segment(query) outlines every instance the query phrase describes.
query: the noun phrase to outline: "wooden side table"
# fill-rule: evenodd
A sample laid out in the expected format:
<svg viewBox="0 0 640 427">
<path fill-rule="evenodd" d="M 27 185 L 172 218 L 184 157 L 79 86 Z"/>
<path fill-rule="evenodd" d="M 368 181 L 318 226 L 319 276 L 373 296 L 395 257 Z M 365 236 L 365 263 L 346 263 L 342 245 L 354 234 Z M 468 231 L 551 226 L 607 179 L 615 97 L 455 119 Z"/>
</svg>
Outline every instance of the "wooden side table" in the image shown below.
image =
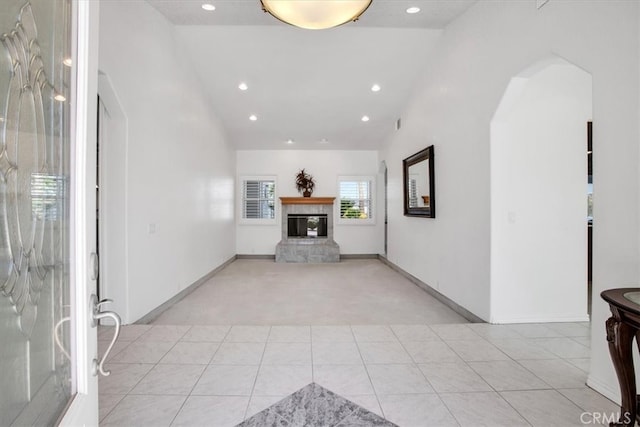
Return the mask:
<svg viewBox="0 0 640 427">
<path fill-rule="evenodd" d="M 612 315 L 606 322 L 607 339 L 610 353 L 617 376 L 621 392 L 621 410 L 618 422 L 612 422 L 609 426 L 634 426 L 636 420 L 640 421 L 638 408 L 639 397 L 636 393 L 636 384 L 632 351 L 634 336 L 640 350 L 640 288 L 619 288 L 603 291 L 600 296 L 609 304 Z"/>
</svg>

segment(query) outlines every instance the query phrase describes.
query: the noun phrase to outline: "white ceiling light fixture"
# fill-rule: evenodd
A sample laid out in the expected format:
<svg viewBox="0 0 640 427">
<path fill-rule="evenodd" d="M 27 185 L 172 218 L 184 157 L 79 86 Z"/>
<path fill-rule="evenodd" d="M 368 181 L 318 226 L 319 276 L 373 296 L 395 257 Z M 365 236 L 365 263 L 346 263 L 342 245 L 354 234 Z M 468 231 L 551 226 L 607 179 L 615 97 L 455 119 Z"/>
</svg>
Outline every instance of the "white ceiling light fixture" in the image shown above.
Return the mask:
<svg viewBox="0 0 640 427">
<path fill-rule="evenodd" d="M 242 91 L 246 91 L 248 89 L 248 85 L 244 82 L 241 82 L 238 86 L 238 88 Z"/>
<path fill-rule="evenodd" d="M 203 3 L 201 7 L 206 11 L 215 11 L 216 7 L 212 4 L 208 3 Z"/>
<path fill-rule="evenodd" d="M 364 122 L 368 122 L 370 120 L 369 116 L 365 115 L 360 119 Z"/>
<path fill-rule="evenodd" d="M 379 92 L 381 89 L 380 85 L 376 84 L 375 84 L 371 87 L 371 91 L 375 92 Z"/>
<path fill-rule="evenodd" d="M 410 14 L 414 14 L 419 13 L 421 9 L 418 7 L 417 7 L 413 6 L 415 7 L 410 7 L 406 9 L 406 13 Z"/>
<path fill-rule="evenodd" d="M 327 29 L 358 20 L 371 4 L 372 0 L 261 0 L 263 10 L 281 21 L 300 28 L 317 30 L 318 29 Z"/>
<path fill-rule="evenodd" d="M 254 114 L 253 114 L 249 116 L 249 120 L 253 121 L 257 121 L 257 116 Z"/>
<path fill-rule="evenodd" d="M 288 144 L 290 145 L 294 143 L 294 140 L 292 139 L 288 139 L 287 141 L 287 145 Z"/>
</svg>

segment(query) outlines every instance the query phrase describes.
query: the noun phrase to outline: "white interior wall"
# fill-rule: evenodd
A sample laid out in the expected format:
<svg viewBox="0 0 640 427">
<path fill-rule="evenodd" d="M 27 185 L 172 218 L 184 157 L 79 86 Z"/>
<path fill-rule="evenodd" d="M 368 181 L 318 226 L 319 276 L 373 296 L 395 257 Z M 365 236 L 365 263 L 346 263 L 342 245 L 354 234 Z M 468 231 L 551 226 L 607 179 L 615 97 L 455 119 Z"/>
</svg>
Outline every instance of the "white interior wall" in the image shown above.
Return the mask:
<svg viewBox="0 0 640 427">
<path fill-rule="evenodd" d="M 587 122 L 591 120 L 591 75 L 565 61 L 559 60 L 529 74 L 513 78 L 491 123 L 491 300 L 490 322 L 497 323 L 587 321 L 587 203 L 586 199 L 587 167 Z"/>
<path fill-rule="evenodd" d="M 312 197 L 338 197 L 338 177 L 359 175 L 372 177 L 383 184 L 378 178 L 379 166 L 377 151 L 302 150 L 238 150 L 237 155 L 237 176 L 266 175 L 276 176 L 276 197 L 301 197 L 295 188 L 294 179 L 295 175 L 302 167 L 314 176 L 316 184 Z M 339 244 L 341 254 L 377 254 L 383 252 L 383 200 L 374 200 L 375 224 L 344 225 L 334 222 L 334 240 Z M 263 225 L 253 225 L 237 222 L 237 253 L 243 255 L 273 255 L 277 244 L 281 239 L 280 203 L 278 198 L 275 224 Z M 237 185 L 237 203 L 241 201 L 241 187 Z M 237 205 L 236 210 L 241 215 L 241 206 Z M 337 199 L 333 208 L 338 206 Z M 380 193 L 374 188 L 374 194 Z"/>
<path fill-rule="evenodd" d="M 609 315 L 608 307 L 598 296 L 603 289 L 638 282 L 638 75 L 638 2 L 550 1 L 537 10 L 535 0 L 478 2 L 446 28 L 431 60 L 431 65 L 402 116 L 403 129 L 393 135 L 381 157 L 389 166 L 389 239 L 388 254 L 390 260 L 485 320 L 490 319 L 490 121 L 511 78 L 531 64 L 552 54 L 562 57 L 587 71 L 593 77 L 594 163 L 594 196 L 592 354 L 589 384 L 609 396 L 617 395 L 618 386 L 606 345 L 604 322 Z M 435 219 L 403 217 L 402 212 L 402 159 L 431 144 L 435 144 L 435 180 L 438 211 Z"/>
<path fill-rule="evenodd" d="M 127 165 L 128 123 L 120 102 L 108 77 L 100 72 L 98 79 L 98 91 L 101 102 L 99 109 L 99 154 L 100 158 L 99 177 L 99 197 L 97 202 L 99 211 L 99 260 L 100 266 L 99 283 L 100 299 L 107 297 L 113 300 L 109 309 L 122 314 L 129 312 L 128 277 L 127 214 Z"/>
<path fill-rule="evenodd" d="M 201 85 L 175 36 L 173 26 L 158 12 L 145 2 L 135 1 L 101 2 L 100 25 L 100 70 L 110 79 L 128 122 L 126 160 L 110 164 L 113 176 L 126 176 L 126 245 L 128 249 L 127 293 L 129 301 L 128 310 L 120 313 L 126 324 L 135 321 L 235 255 L 234 198 L 235 166 L 234 152 L 227 144 L 222 129 L 201 89 Z"/>
</svg>

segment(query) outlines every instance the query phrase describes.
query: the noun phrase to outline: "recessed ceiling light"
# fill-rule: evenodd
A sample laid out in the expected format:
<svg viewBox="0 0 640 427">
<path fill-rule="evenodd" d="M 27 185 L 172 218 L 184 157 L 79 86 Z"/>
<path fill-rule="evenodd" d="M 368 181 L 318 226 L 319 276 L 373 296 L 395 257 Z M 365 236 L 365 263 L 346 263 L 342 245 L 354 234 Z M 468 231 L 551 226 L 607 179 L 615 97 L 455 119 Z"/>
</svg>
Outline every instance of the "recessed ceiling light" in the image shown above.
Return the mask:
<svg viewBox="0 0 640 427">
<path fill-rule="evenodd" d="M 414 14 L 420 12 L 421 9 L 418 7 L 417 7 L 413 6 L 415 7 L 410 7 L 406 9 L 406 13 L 410 14 Z"/>
<path fill-rule="evenodd" d="M 290 139 L 288 139 L 287 142 L 287 144 L 293 144 L 294 142 L 294 140 Z"/>
<path fill-rule="evenodd" d="M 380 91 L 381 89 L 381 88 L 378 84 L 374 84 L 371 88 L 371 91 L 376 92 Z"/>
<path fill-rule="evenodd" d="M 327 144 L 329 142 L 326 138 L 322 138 L 319 142 L 322 144 Z"/>
<path fill-rule="evenodd" d="M 66 58 L 63 60 L 63 64 L 68 67 L 71 67 L 73 62 L 71 58 Z"/>
<path fill-rule="evenodd" d="M 240 90 L 245 91 L 248 89 L 248 85 L 244 82 L 241 82 L 238 87 Z"/>
<path fill-rule="evenodd" d="M 66 101 L 66 97 L 64 95 L 60 94 L 56 94 L 54 97 L 55 100 L 61 102 L 62 102 Z"/>
<path fill-rule="evenodd" d="M 365 115 L 360 119 L 364 122 L 368 122 L 370 120 L 369 116 Z"/>
<path fill-rule="evenodd" d="M 213 4 L 207 3 L 203 3 L 201 7 L 206 11 L 214 11 L 216 8 Z"/>
<path fill-rule="evenodd" d="M 254 121 L 255 121 L 257 120 L 257 116 L 254 114 L 253 114 L 249 116 L 249 120 Z"/>
</svg>

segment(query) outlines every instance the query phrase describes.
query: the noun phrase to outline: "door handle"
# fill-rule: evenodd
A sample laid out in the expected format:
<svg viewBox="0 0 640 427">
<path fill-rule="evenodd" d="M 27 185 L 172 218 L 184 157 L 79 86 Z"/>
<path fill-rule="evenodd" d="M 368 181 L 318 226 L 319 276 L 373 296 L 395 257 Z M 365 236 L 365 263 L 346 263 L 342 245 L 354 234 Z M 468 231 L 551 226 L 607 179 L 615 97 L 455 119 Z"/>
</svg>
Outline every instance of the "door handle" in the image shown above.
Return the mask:
<svg viewBox="0 0 640 427">
<path fill-rule="evenodd" d="M 115 324 L 115 328 L 114 335 L 108 347 L 100 360 L 96 359 L 93 359 L 93 375 L 95 376 L 99 374 L 103 376 L 109 376 L 111 372 L 104 369 L 104 364 L 116 341 L 120 333 L 121 325 L 121 320 L 118 314 L 112 311 L 101 311 L 101 306 L 113 302 L 109 299 L 106 299 L 99 301 L 95 294 L 91 296 L 92 314 L 92 326 L 97 327 L 99 320 L 106 318 L 111 318 Z"/>
</svg>

